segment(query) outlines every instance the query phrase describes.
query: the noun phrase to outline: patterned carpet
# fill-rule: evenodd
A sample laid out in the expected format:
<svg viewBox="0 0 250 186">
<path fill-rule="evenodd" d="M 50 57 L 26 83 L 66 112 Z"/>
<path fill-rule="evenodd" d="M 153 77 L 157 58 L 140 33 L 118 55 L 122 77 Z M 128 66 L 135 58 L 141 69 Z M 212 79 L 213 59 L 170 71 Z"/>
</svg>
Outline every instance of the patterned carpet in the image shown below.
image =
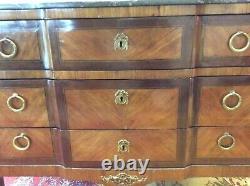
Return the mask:
<svg viewBox="0 0 250 186">
<path fill-rule="evenodd" d="M 250 178 L 224 178 L 210 177 L 208 178 L 192 178 L 177 182 L 178 181 L 166 181 L 155 183 L 148 184 L 147 186 L 250 186 Z M 6 177 L 4 178 L 5 184 L 5 186 L 97 186 L 99 185 L 93 183 L 81 181 L 72 181 L 59 178 L 51 177 Z"/>
</svg>

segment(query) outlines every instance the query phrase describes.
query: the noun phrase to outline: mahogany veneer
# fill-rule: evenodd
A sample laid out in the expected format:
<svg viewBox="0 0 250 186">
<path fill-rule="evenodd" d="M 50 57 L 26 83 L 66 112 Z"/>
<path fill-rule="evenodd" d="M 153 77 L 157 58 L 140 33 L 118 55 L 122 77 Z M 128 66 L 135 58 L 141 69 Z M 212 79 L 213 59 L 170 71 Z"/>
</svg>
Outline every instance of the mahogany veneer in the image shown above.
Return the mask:
<svg viewBox="0 0 250 186">
<path fill-rule="evenodd" d="M 103 184 L 102 176 L 116 176 L 119 172 L 101 170 L 101 161 L 106 158 L 112 159 L 115 154 L 125 160 L 150 158 L 149 168 L 144 175 L 138 175 L 138 171 L 122 171 L 129 175 L 147 178 L 145 182 L 136 184 L 141 186 L 153 181 L 167 179 L 180 179 L 193 176 L 250 176 L 249 165 L 250 149 L 248 145 L 250 117 L 249 111 L 250 101 L 249 93 L 250 88 L 249 47 L 242 51 L 234 51 L 230 45 L 230 38 L 239 31 L 244 32 L 245 36 L 236 36 L 232 43 L 235 49 L 250 45 L 249 4 L 174 5 L 127 7 L 71 8 L 25 10 L 0 10 L 0 52 L 0 136 L 0 175 L 5 176 L 59 176 L 75 179 L 86 179 Z M 119 140 L 129 140 L 129 152 L 118 152 Z M 119 92 L 124 92 L 120 98 Z"/>
</svg>

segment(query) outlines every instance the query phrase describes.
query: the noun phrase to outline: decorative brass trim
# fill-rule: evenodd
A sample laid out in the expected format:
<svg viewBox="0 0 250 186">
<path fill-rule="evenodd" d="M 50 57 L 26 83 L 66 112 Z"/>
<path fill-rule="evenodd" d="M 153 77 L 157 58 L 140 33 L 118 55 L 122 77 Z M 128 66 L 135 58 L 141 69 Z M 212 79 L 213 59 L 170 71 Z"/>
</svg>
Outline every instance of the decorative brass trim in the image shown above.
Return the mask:
<svg viewBox="0 0 250 186">
<path fill-rule="evenodd" d="M 123 105 L 128 104 L 128 96 L 129 96 L 127 91 L 123 90 L 117 90 L 117 92 L 115 94 L 115 103 L 119 105 Z"/>
<path fill-rule="evenodd" d="M 226 132 L 218 139 L 217 143 L 219 147 L 223 150 L 228 150 L 232 149 L 235 145 L 235 139 L 232 135 L 227 132 Z M 226 138 L 231 138 L 232 142 L 232 144 L 231 145 L 227 147 L 223 146 L 222 141 Z"/>
<path fill-rule="evenodd" d="M 115 36 L 114 41 L 114 50 L 116 50 L 127 51 L 128 49 L 128 36 L 127 36 L 123 33 L 119 33 Z"/>
<path fill-rule="evenodd" d="M 20 112 L 24 110 L 26 105 L 25 99 L 16 93 L 13 93 L 12 96 L 10 96 L 7 100 L 7 105 L 10 110 L 14 112 Z M 19 99 L 22 103 L 21 107 L 19 108 L 14 108 L 11 103 L 13 99 Z"/>
<path fill-rule="evenodd" d="M 31 142 L 30 138 L 23 133 L 22 133 L 19 135 L 14 137 L 12 143 L 14 148 L 19 151 L 23 151 L 28 150 L 31 144 Z M 26 141 L 26 145 L 24 146 L 20 145 L 18 142 L 19 139 L 24 139 Z"/>
<path fill-rule="evenodd" d="M 226 95 L 223 97 L 222 104 L 223 108 L 229 111 L 232 111 L 237 109 L 241 106 L 242 102 L 242 97 L 236 92 L 234 91 L 236 90 L 233 90 L 231 91 Z M 235 106 L 231 107 L 226 104 L 227 99 L 232 96 L 236 96 L 238 98 L 238 102 Z"/>
<path fill-rule="evenodd" d="M 8 38 L 2 38 L 4 39 L 0 39 L 0 43 L 4 42 L 8 42 L 10 44 L 12 48 L 12 52 L 10 54 L 6 54 L 2 51 L 0 51 L 0 56 L 3 58 L 7 59 L 15 57 L 17 53 L 17 46 L 14 41 Z"/>
<path fill-rule="evenodd" d="M 117 146 L 118 148 L 118 152 L 129 152 L 129 148 L 130 142 L 129 141 L 125 139 L 122 139 L 118 141 L 118 146 Z"/>
<path fill-rule="evenodd" d="M 101 176 L 103 182 L 107 183 L 111 182 L 120 186 L 124 186 L 123 185 L 127 186 L 137 183 L 144 182 L 148 179 L 143 177 L 141 178 L 137 177 L 139 176 L 133 176 L 135 175 L 132 176 L 125 173 L 119 173 L 119 174 L 115 176 L 111 175 L 107 176 Z"/>
<path fill-rule="evenodd" d="M 239 31 L 235 33 L 230 37 L 229 42 L 229 48 L 234 52 L 238 53 L 246 51 L 249 47 L 250 46 L 250 42 L 249 38 L 250 36 L 246 33 L 242 31 Z M 247 38 L 247 42 L 245 46 L 241 48 L 238 48 L 234 47 L 233 42 L 236 37 L 240 36 L 241 35 Z"/>
</svg>

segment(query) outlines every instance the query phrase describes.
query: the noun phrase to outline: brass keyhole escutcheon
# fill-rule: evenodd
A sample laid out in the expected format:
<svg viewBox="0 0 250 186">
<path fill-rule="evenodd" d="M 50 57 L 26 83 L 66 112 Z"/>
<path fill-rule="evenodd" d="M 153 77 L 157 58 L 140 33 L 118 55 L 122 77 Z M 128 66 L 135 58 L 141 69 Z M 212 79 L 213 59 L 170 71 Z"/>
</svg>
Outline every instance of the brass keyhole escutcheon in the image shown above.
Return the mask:
<svg viewBox="0 0 250 186">
<path fill-rule="evenodd" d="M 128 36 L 127 36 L 123 33 L 119 33 L 115 36 L 114 41 L 114 50 L 120 50 L 122 51 L 126 50 L 124 51 L 128 50 Z"/>
<path fill-rule="evenodd" d="M 121 105 L 129 104 L 128 103 L 128 92 L 124 90 L 117 90 L 117 92 L 115 94 L 115 103 Z"/>
<path fill-rule="evenodd" d="M 118 141 L 118 152 L 129 152 L 129 146 L 130 142 L 129 141 L 125 139 L 122 139 Z"/>
</svg>

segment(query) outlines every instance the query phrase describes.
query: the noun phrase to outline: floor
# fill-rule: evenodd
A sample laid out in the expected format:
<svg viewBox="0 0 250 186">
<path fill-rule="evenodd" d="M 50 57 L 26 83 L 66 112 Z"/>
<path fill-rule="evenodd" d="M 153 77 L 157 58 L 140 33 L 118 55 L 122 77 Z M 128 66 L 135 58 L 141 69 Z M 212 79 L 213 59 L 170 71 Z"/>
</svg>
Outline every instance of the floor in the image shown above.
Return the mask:
<svg viewBox="0 0 250 186">
<path fill-rule="evenodd" d="M 155 183 L 148 184 L 147 186 L 250 186 L 250 178 L 224 178 L 210 177 L 208 178 L 192 178 L 177 182 L 178 181 L 166 181 Z M 4 177 L 5 186 L 97 186 L 99 185 L 93 183 L 81 181 L 75 181 L 67 180 L 59 178 L 51 177 Z"/>
</svg>

